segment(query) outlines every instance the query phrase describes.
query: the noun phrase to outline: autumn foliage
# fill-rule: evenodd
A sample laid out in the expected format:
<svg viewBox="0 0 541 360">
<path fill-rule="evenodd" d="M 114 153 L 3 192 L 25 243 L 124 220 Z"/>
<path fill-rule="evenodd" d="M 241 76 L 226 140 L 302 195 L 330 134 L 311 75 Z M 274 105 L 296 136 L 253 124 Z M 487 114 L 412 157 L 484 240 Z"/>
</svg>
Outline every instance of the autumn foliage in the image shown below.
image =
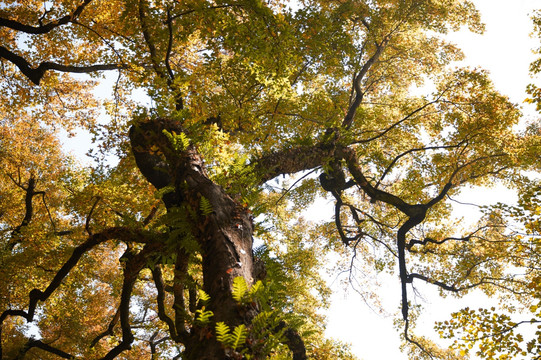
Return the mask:
<svg viewBox="0 0 541 360">
<path fill-rule="evenodd" d="M 324 337 L 325 319 L 321 312 L 328 304 L 330 291 L 323 276 L 324 270 L 346 271 L 353 285 L 378 274 L 392 274 L 396 285 L 397 326 L 412 359 L 462 359 L 474 354 L 485 359 L 539 358 L 541 352 L 540 243 L 541 186 L 538 181 L 540 124 L 522 122 L 519 108 L 493 86 L 486 71 L 453 66 L 463 53 L 442 35 L 465 26 L 475 33 L 484 31 L 479 14 L 470 1 L 457 0 L 233 1 L 92 0 L 39 2 L 2 1 L 0 9 L 0 359 L 147 359 L 354 359 L 346 344 Z M 499 301 L 499 308 L 461 310 L 436 326 L 433 339 L 415 335 L 415 322 L 420 310 L 410 302 L 418 283 L 432 284 L 444 295 L 462 297 L 478 290 Z M 519 202 L 480 208 L 480 221 L 466 226 L 451 211 L 462 189 L 497 185 L 517 191 Z M 93 137 L 87 162 L 67 152 L 61 140 L 76 133 Z M 308 220 L 305 211 L 325 196 L 332 215 L 321 221 Z M 378 289 L 363 282 L 365 298 L 377 299 Z M 529 102 L 539 102 L 541 92 L 532 84 Z M 438 335 L 451 341 L 439 347 Z"/>
</svg>

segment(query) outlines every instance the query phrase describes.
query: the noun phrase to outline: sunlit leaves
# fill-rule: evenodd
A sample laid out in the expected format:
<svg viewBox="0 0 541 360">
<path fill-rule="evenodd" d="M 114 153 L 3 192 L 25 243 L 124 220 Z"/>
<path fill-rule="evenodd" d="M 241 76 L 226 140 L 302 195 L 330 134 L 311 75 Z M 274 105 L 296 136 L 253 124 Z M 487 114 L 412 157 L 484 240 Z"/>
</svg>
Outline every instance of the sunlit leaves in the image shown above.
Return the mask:
<svg viewBox="0 0 541 360">
<path fill-rule="evenodd" d="M 92 0 L 77 17 L 42 34 L 23 34 L 2 25 L 3 46 L 24 57 L 33 69 L 45 61 L 78 67 L 104 63 L 120 65 L 119 77 L 110 83 L 115 95 L 103 102 L 104 113 L 98 113 L 91 78 L 48 71 L 34 88 L 11 61 L 2 59 L 0 142 L 0 211 L 2 308 L 25 308 L 30 289 L 43 289 L 73 249 L 90 235 L 113 226 L 150 232 L 149 238 L 116 239 L 89 252 L 40 311 L 38 322 L 42 336 L 75 354 L 96 358 L 120 342 L 113 319 L 130 261 L 150 243 L 163 245 L 167 249 L 141 261 L 147 268 L 135 277 L 128 318 L 137 325 L 137 338 L 126 357 L 174 356 L 166 345 L 186 341 L 188 328 L 198 329 L 199 340 L 217 337 L 224 347 L 236 352 L 253 339 L 253 349 L 283 359 L 277 312 L 306 339 L 308 352 L 315 358 L 351 358 L 343 345 L 323 339 L 324 319 L 319 310 L 328 304 L 330 292 L 320 272 L 340 265 L 371 302 L 377 292 L 372 277 L 396 271 L 396 231 L 413 216 L 403 209 L 427 206 L 423 221 L 406 233 L 410 281 L 424 280 L 460 297 L 477 286 L 490 295 L 506 294 L 528 306 L 539 293 L 539 242 L 524 235 L 539 235 L 539 196 L 519 176 L 522 169 L 538 169 L 539 128 L 533 125 L 519 135 L 513 128 L 521 117 L 516 105 L 495 90 L 486 71 L 450 68 L 453 62 L 462 58 L 460 50 L 439 35 L 466 26 L 481 33 L 480 17 L 470 1 L 443 0 L 305 1 L 299 4 L 279 1 L 242 0 L 235 2 L 195 0 L 179 1 Z M 229 239 L 230 231 L 246 231 L 237 220 L 240 213 L 255 216 L 256 258 L 266 266 L 257 276 L 250 270 L 226 284 L 232 266 L 215 276 L 239 306 L 255 306 L 260 310 L 251 324 L 217 322 L 214 335 L 214 302 L 201 289 L 211 287 L 202 270 L 210 238 L 198 237 L 220 216 L 231 213 L 233 220 L 219 226 L 221 236 Z M 132 123 L 154 117 L 169 119 L 183 131 L 164 133 L 179 163 L 189 148 L 202 154 L 201 168 L 167 175 L 176 179 L 157 192 L 138 172 L 125 134 Z M 465 186 L 491 184 L 498 180 L 508 181 L 525 192 L 518 208 L 492 208 L 469 230 L 451 218 L 451 199 Z M 465 331 L 482 340 L 489 330 L 503 335 L 499 344 L 480 342 L 487 356 L 496 356 L 505 346 L 510 356 L 538 350 L 537 340 L 524 344 L 519 335 L 500 326 L 514 327 L 510 317 L 487 310 L 481 313 L 461 312 L 441 331 Z M 0 10 L 0 17 L 39 27 L 72 13 L 80 5 L 69 2 L 7 2 Z M 99 166 L 85 170 L 60 151 L 55 129 L 73 130 L 78 126 L 90 129 L 99 147 Z M 346 150 L 355 156 L 365 179 L 322 202 L 314 212 L 306 212 L 323 193 L 317 177 L 333 161 L 342 166 L 348 181 L 352 176 L 343 160 Z M 188 184 L 198 183 L 194 172 L 209 174 L 205 182 L 221 186 L 220 195 L 235 205 L 225 209 L 211 196 L 187 192 Z M 276 162 L 295 163 L 303 174 L 273 173 L 267 168 L 253 171 L 264 154 L 276 155 Z M 428 339 L 415 338 L 426 350 L 416 349 L 419 358 L 431 353 L 445 360 L 467 355 L 470 348 L 456 345 L 458 352 L 440 350 Z M 321 223 L 304 220 L 336 200 L 341 205 Z M 176 191 L 183 202 L 166 211 L 159 200 Z M 355 239 L 346 250 L 336 231 L 337 224 Z M 17 339 L 19 326 L 16 319 L 5 324 L 4 333 Z M 420 96 L 413 89 L 424 84 L 433 85 L 433 94 Z M 510 233 L 514 220 L 524 223 L 526 234 Z M 84 348 L 106 330 L 112 327 L 93 349 Z M 325 157 L 311 163 L 314 151 L 327 150 Z M 104 161 L 108 151 L 118 155 L 118 162 Z M 537 101 L 539 90 L 531 87 L 532 101 Z M 158 144 L 148 150 L 161 157 Z M 528 269 L 524 277 L 513 273 Z"/>
<path fill-rule="evenodd" d="M 525 341 L 524 336 L 516 331 L 518 327 L 527 327 L 533 324 L 534 328 L 540 321 L 534 318 L 517 322 L 509 315 L 496 312 L 496 308 L 475 310 L 467 308 L 459 312 L 452 314 L 452 320 L 438 323 L 436 327 L 442 337 L 451 338 L 457 338 L 453 346 L 465 354 L 472 352 L 482 359 L 518 359 L 529 358 L 538 354 L 541 331 L 537 331 L 534 338 L 529 341 Z M 537 308 L 532 307 L 534 314 Z M 479 346 L 476 350 L 473 345 Z"/>
</svg>

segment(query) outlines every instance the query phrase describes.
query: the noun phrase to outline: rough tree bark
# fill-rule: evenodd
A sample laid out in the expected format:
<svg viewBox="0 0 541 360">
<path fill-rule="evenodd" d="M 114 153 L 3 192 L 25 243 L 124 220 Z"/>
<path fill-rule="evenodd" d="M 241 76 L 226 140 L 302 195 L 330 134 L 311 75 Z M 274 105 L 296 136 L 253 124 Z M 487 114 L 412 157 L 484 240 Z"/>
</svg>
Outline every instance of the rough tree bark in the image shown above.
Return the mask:
<svg viewBox="0 0 541 360">
<path fill-rule="evenodd" d="M 203 162 L 195 148 L 189 147 L 181 151 L 175 150 L 163 131 L 179 133 L 183 131 L 178 123 L 165 119 L 148 120 L 134 125 L 130 131 L 130 138 L 137 165 L 144 176 L 158 189 L 173 185 L 174 190 L 165 194 L 163 199 L 169 212 L 178 207 L 190 207 L 194 213 L 192 232 L 200 247 L 202 256 L 203 290 L 212 297 L 208 308 L 214 312 L 213 320 L 217 322 L 222 321 L 232 326 L 247 322 L 246 314 L 240 314 L 237 306 L 231 295 L 233 279 L 241 276 L 249 286 L 254 282 L 254 261 L 252 249 L 253 240 L 252 236 L 253 228 L 251 216 L 248 210 L 230 196 L 218 185 L 212 182 L 207 176 Z M 186 334 L 183 340 L 187 359 L 222 359 L 227 358 L 220 344 L 216 341 L 214 336 L 210 337 L 195 328 L 186 333 L 186 329 L 176 329 L 177 334 Z M 212 207 L 212 214 L 204 215 L 199 210 L 202 197 L 208 200 Z"/>
</svg>

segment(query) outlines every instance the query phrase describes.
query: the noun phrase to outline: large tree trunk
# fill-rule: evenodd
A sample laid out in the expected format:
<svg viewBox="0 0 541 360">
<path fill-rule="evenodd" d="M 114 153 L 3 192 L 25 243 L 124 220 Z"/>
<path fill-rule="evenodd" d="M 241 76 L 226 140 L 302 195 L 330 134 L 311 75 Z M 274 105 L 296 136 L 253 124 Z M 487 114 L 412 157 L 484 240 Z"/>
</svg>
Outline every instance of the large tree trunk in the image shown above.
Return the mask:
<svg viewBox="0 0 541 360">
<path fill-rule="evenodd" d="M 163 119 L 158 119 L 134 125 L 130 131 L 130 138 L 137 165 L 145 177 L 158 189 L 173 185 L 175 190 L 164 195 L 163 199 L 169 212 L 175 208 L 190 209 L 190 219 L 194 221 L 191 230 L 201 249 L 203 278 L 203 289 L 211 298 L 208 308 L 214 312 L 213 322 L 223 321 L 231 327 L 249 321 L 244 314 L 240 314 L 237 305 L 231 295 L 233 279 L 239 276 L 245 279 L 248 285 L 252 285 L 254 265 L 252 247 L 252 236 L 253 228 L 250 212 L 227 194 L 223 189 L 208 178 L 202 159 L 192 146 L 182 150 L 174 149 L 169 139 L 164 135 L 163 130 L 179 133 L 183 131 L 177 122 Z M 226 359 L 223 348 L 207 330 L 192 327 L 191 329 L 176 329 L 176 334 L 184 332 L 187 336 L 182 338 L 187 359 Z M 211 204 L 212 212 L 202 213 L 200 206 L 203 197 Z"/>
<path fill-rule="evenodd" d="M 206 216 L 202 215 L 196 225 L 196 237 L 202 250 L 203 288 L 210 296 L 211 300 L 209 307 L 214 313 L 213 321 L 218 322 L 222 321 L 231 326 L 249 322 L 250 318 L 245 318 L 245 314 L 240 314 L 236 303 L 231 294 L 233 279 L 240 276 L 245 279 L 249 287 L 253 281 L 253 266 L 252 237 L 253 227 L 249 212 L 225 193 L 223 189 L 209 180 L 201 170 L 203 165 L 198 161 L 197 153 L 191 151 L 186 154 L 188 159 L 187 166 L 182 168 L 185 173 L 185 182 L 188 186 L 185 192 L 189 202 L 198 206 L 202 197 L 206 198 L 212 206 L 212 213 Z M 212 338 L 202 346 L 200 335 L 196 338 L 192 337 L 194 343 L 185 344 L 187 354 L 189 359 L 221 359 L 225 357 L 219 343 Z"/>
</svg>

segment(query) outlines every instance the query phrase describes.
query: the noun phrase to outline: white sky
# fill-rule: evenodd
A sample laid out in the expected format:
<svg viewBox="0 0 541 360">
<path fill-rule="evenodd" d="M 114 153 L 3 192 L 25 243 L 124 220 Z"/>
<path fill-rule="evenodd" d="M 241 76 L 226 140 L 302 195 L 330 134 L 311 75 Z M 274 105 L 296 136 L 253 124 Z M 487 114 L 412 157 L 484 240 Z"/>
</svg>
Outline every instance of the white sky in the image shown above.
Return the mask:
<svg viewBox="0 0 541 360">
<path fill-rule="evenodd" d="M 465 30 L 452 35 L 450 39 L 462 48 L 466 56 L 465 64 L 472 67 L 479 67 L 489 70 L 495 85 L 499 91 L 509 96 L 512 101 L 525 107 L 523 111 L 527 118 L 535 118 L 536 114 L 532 106 L 522 103 L 526 97 L 525 88 L 532 80 L 529 75 L 529 64 L 536 58 L 531 50 L 539 46 L 540 41 L 529 36 L 533 29 L 529 16 L 534 9 L 541 8 L 541 0 L 473 0 L 482 15 L 482 19 L 487 28 L 483 35 L 472 34 Z M 407 356 L 399 351 L 400 342 L 399 333 L 394 330 L 393 319 L 375 314 L 366 306 L 361 298 L 353 292 L 349 292 L 347 296 L 335 285 L 336 292 L 329 314 L 329 322 L 327 328 L 327 335 L 352 344 L 352 349 L 359 358 L 366 360 L 408 360 Z M 486 305 L 482 296 L 471 295 L 459 301 L 439 298 L 434 288 L 419 285 L 417 287 L 425 298 L 425 311 L 422 319 L 423 331 L 431 331 L 434 320 L 445 320 L 450 313 L 466 306 L 477 308 Z M 390 304 L 389 311 L 398 310 L 400 299 L 400 284 L 398 278 L 382 279 L 384 286 L 380 289 L 380 293 L 386 304 Z M 471 191 L 464 194 L 467 201 L 486 204 L 491 201 Z M 439 340 L 436 333 L 428 333 L 424 334 L 435 340 Z M 497 188 L 492 190 L 492 199 L 499 197 L 494 195 L 494 191 L 505 191 Z M 423 299 L 411 299 L 422 303 Z"/>
</svg>

